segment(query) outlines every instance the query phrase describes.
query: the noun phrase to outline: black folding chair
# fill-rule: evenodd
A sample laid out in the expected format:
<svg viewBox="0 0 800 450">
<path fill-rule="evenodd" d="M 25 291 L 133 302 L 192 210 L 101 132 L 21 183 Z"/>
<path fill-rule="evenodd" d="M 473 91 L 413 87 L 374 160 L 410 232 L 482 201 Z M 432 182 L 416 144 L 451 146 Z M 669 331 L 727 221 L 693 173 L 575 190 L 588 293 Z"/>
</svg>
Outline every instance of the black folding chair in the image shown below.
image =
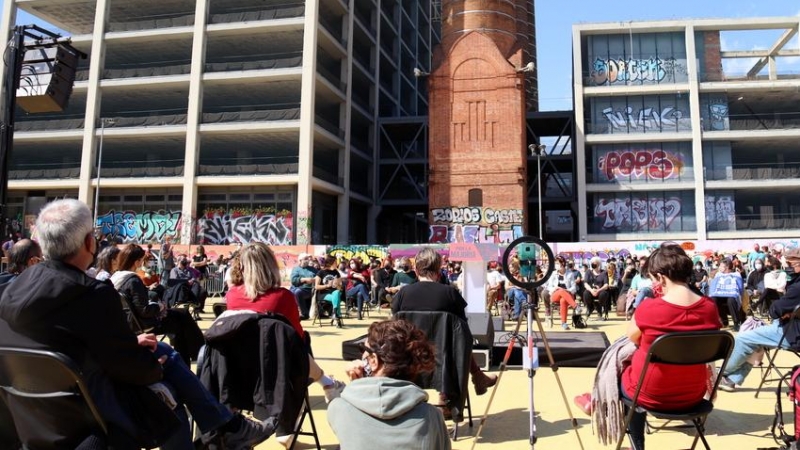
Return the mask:
<svg viewBox="0 0 800 450">
<path fill-rule="evenodd" d="M 14 420 L 18 436 L 25 448 L 47 449 L 56 448 L 74 448 L 91 435 L 104 440 L 107 435 L 107 426 L 90 395 L 77 364 L 64 354 L 48 351 L 6 347 L 0 347 L 0 392 Z M 55 437 L 62 437 L 61 442 L 54 442 Z"/>
<path fill-rule="evenodd" d="M 707 417 L 713 410 L 713 403 L 709 400 L 701 399 L 696 406 L 680 411 L 666 411 L 647 409 L 638 404 L 639 395 L 647 372 L 651 364 L 688 365 L 707 364 L 722 360 L 721 367 L 725 367 L 734 345 L 734 337 L 727 331 L 713 331 L 679 332 L 665 334 L 655 340 L 648 351 L 642 371 L 639 377 L 636 390 L 632 399 L 621 398 L 628 410 L 623 427 L 626 431 L 635 411 L 644 412 L 658 419 L 667 420 L 691 421 L 697 431 L 692 444 L 692 450 L 696 446 L 698 439 L 702 440 L 706 450 L 711 450 L 704 434 L 704 424 Z M 712 392 L 716 392 L 722 376 L 721 373 L 716 373 Z M 620 450 L 626 433 L 622 433 L 615 449 Z"/>
<path fill-rule="evenodd" d="M 438 403 L 434 405 L 449 413 L 454 424 L 452 440 L 457 441 L 459 424 L 464 421 L 464 412 L 467 412 L 467 420 L 469 427 L 473 428 L 473 422 L 468 384 L 469 376 L 469 370 L 472 354 L 473 337 L 467 323 L 457 316 L 449 312 L 427 311 L 399 311 L 396 315 L 397 319 L 409 321 L 423 331 L 431 342 L 436 345 L 437 355 L 436 360 L 437 364 L 434 373 L 418 377 L 414 383 L 424 389 L 434 389 L 442 393 L 449 394 L 447 403 Z M 461 346 L 453 345 L 448 348 L 442 348 L 435 343 L 449 343 L 455 341 L 463 343 Z"/>
<path fill-rule="evenodd" d="M 800 360 L 800 352 L 791 348 L 781 348 L 786 341 L 786 337 L 785 330 L 792 328 L 796 320 L 800 319 L 800 305 L 794 308 L 789 324 L 784 325 L 782 335 L 777 346 L 770 353 L 770 349 L 765 349 L 764 355 L 769 363 L 765 370 L 762 366 L 762 377 L 754 397 L 757 398 L 764 385 L 770 382 L 783 380 L 789 388 L 789 380 L 783 378 L 786 371 L 791 370 L 792 366 L 778 366 L 775 362 L 780 351 L 791 353 Z M 774 370 L 775 376 L 769 379 L 770 375 Z"/>
</svg>

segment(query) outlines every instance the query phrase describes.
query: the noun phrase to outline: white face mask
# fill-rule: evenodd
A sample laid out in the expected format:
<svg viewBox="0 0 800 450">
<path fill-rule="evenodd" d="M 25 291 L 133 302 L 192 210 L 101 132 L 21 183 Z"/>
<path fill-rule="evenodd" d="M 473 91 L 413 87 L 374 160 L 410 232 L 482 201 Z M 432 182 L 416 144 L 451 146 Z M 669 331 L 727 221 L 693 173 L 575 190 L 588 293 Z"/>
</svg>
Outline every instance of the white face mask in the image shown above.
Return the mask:
<svg viewBox="0 0 800 450">
<path fill-rule="evenodd" d="M 560 264 L 555 264 L 555 270 L 560 271 L 562 269 L 562 265 Z"/>
<path fill-rule="evenodd" d="M 755 266 L 756 270 L 761 270 L 763 267 L 764 266 L 760 263 L 756 263 Z"/>
</svg>

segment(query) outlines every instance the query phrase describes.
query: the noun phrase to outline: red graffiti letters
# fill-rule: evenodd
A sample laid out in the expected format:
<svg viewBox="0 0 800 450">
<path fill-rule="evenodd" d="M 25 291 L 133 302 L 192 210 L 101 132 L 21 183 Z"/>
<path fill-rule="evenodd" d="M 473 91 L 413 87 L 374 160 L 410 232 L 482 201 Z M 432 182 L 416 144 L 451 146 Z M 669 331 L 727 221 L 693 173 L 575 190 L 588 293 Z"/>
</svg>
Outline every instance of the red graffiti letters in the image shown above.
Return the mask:
<svg viewBox="0 0 800 450">
<path fill-rule="evenodd" d="M 639 151 L 625 151 L 621 152 L 611 151 L 600 157 L 598 161 L 598 167 L 608 181 L 628 178 L 632 176 L 638 179 L 644 177 L 656 180 L 670 179 L 681 175 L 683 171 L 683 162 L 680 155 L 662 150 L 641 150 Z"/>
</svg>

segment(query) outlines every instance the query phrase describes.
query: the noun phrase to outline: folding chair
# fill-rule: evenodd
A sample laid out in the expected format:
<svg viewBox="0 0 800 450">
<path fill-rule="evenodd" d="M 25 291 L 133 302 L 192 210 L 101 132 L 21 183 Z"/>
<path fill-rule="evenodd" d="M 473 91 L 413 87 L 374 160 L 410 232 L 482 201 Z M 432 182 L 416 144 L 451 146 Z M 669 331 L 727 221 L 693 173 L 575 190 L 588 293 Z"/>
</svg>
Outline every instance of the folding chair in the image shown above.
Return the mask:
<svg viewBox="0 0 800 450">
<path fill-rule="evenodd" d="M 420 376 L 414 383 L 424 389 L 435 389 L 440 392 L 447 394 L 448 400 L 446 404 L 436 404 L 437 407 L 450 410 L 452 419 L 454 423 L 453 440 L 458 440 L 458 424 L 464 420 L 463 412 L 466 411 L 469 427 L 473 427 L 468 384 L 469 380 L 469 369 L 472 356 L 472 348 L 473 338 L 467 323 L 454 314 L 446 312 L 416 311 L 401 311 L 396 314 L 396 318 L 409 321 L 423 331 L 432 343 L 445 343 L 460 342 L 464 345 L 436 346 L 437 352 L 435 373 L 425 376 Z M 454 387 L 458 392 L 452 391 Z"/>
<path fill-rule="evenodd" d="M 54 448 L 74 448 L 89 436 L 95 435 L 103 439 L 107 434 L 107 426 L 90 395 L 79 368 L 75 362 L 64 354 L 49 351 L 4 347 L 0 347 L 0 393 L 3 397 L 14 420 L 18 435 L 25 448 L 49 449 Z M 68 442 L 52 442 L 53 436 L 71 436 Z"/>
<path fill-rule="evenodd" d="M 800 352 L 791 348 L 781 348 L 786 341 L 786 337 L 785 330 L 793 327 L 795 321 L 800 319 L 800 305 L 794 308 L 789 324 L 784 325 L 782 335 L 776 347 L 770 352 L 768 348 L 764 353 L 768 363 L 767 369 L 762 369 L 762 377 L 754 397 L 757 398 L 763 386 L 768 382 L 779 381 L 783 379 L 784 372 L 789 370 L 794 366 L 777 366 L 775 361 L 780 351 L 788 352 L 792 354 L 800 360 Z M 772 378 L 768 378 L 773 371 L 777 374 Z M 783 381 L 790 387 L 788 379 Z"/>
<path fill-rule="evenodd" d="M 704 424 L 707 417 L 713 410 L 713 402 L 701 398 L 697 406 L 679 411 L 663 411 L 643 408 L 638 403 L 638 398 L 648 370 L 651 364 L 690 365 L 707 364 L 722 360 L 722 368 L 726 365 L 734 344 L 734 337 L 728 331 L 710 331 L 683 332 L 669 333 L 661 336 L 654 341 L 648 352 L 637 384 L 637 388 L 632 399 L 621 398 L 628 410 L 623 427 L 626 431 L 635 411 L 644 412 L 658 419 L 687 421 L 691 421 L 697 431 L 692 444 L 692 450 L 696 446 L 698 439 L 702 440 L 706 450 L 711 450 L 704 434 Z M 712 392 L 716 392 L 722 376 L 721 373 L 716 373 Z M 617 450 L 621 448 L 626 433 L 621 434 L 616 447 Z"/>
</svg>

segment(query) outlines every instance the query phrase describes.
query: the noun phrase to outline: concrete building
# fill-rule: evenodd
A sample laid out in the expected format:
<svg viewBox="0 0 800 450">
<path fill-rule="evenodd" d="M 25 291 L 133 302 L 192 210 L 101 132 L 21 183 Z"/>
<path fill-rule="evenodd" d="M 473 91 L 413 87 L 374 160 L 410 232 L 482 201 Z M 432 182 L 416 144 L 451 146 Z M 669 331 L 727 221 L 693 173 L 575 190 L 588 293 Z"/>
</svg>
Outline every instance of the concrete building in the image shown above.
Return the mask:
<svg viewBox="0 0 800 450">
<path fill-rule="evenodd" d="M 438 2 L 398 0 L 142 0 L 11 0 L 4 2 L 0 35 L 9 36 L 19 8 L 56 26 L 73 37 L 73 45 L 91 56 L 82 62 L 68 109 L 58 114 L 17 114 L 15 146 L 11 159 L 10 204 L 16 227 L 27 227 L 43 203 L 56 197 L 75 197 L 93 206 L 98 188 L 98 224 L 103 231 L 129 241 L 158 241 L 168 234 L 179 236 L 184 243 L 224 243 L 257 239 L 276 244 L 321 244 L 377 242 L 375 222 L 379 215 L 378 119 L 427 116 L 425 81 L 414 76 L 414 69 L 430 70 L 433 46 L 439 41 Z"/>
<path fill-rule="evenodd" d="M 800 231 L 800 155 L 797 142 L 800 135 L 800 74 L 795 57 L 800 56 L 799 18 L 774 18 L 701 20 L 583 24 L 573 26 L 574 82 L 578 208 L 578 233 L 580 241 L 761 238 L 796 237 Z M 764 50 L 734 47 L 742 33 L 771 38 Z"/>
</svg>

